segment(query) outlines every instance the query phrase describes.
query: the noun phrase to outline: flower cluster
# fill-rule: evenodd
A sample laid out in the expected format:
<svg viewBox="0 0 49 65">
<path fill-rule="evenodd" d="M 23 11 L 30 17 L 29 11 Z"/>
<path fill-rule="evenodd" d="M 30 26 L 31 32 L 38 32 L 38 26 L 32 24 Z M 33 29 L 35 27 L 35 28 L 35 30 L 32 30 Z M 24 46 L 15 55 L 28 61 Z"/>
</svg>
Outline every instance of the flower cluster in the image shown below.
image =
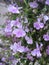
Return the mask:
<svg viewBox="0 0 49 65">
<path fill-rule="evenodd" d="M 32 65 L 34 65 L 34 62 L 36 62 L 37 59 L 40 64 L 41 65 L 46 65 L 44 64 L 48 65 L 49 61 L 49 57 L 48 59 L 49 55 L 49 0 L 43 1 L 45 0 L 38 0 L 32 1 L 34 0 L 30 1 L 32 0 L 23 0 L 23 1 L 21 0 L 19 1 L 14 4 L 10 4 L 8 7 L 8 13 L 10 18 L 5 23 L 4 31 L 4 35 L 5 39 L 4 37 L 5 41 L 6 39 L 10 42 L 6 43 L 10 45 L 8 46 L 9 50 L 8 51 L 6 46 L 6 51 L 10 53 L 6 54 L 9 56 L 7 57 L 6 57 L 5 62 L 3 58 L 3 60 L 6 64 L 7 61 L 9 61 L 9 65 L 16 65 L 20 63 L 22 65 L 30 65 L 30 64 L 32 61 L 33 64 L 31 64 Z"/>
</svg>

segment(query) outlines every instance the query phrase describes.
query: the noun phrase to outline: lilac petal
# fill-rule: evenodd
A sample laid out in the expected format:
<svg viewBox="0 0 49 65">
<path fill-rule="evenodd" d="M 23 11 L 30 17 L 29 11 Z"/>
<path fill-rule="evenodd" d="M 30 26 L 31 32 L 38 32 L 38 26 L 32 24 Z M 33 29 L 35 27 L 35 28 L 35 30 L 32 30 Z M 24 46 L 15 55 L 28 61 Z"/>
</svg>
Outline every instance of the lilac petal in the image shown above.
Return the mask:
<svg viewBox="0 0 49 65">
<path fill-rule="evenodd" d="M 3 56 L 1 60 L 4 62 L 6 61 L 6 58 L 4 57 Z"/>
<path fill-rule="evenodd" d="M 25 51 L 23 52 L 27 52 L 31 50 L 27 47 L 25 47 Z"/>
<path fill-rule="evenodd" d="M 22 24 L 20 23 L 18 19 L 14 20 L 12 20 L 10 24 L 12 28 L 14 26 L 15 26 L 19 28 L 22 28 Z"/>
<path fill-rule="evenodd" d="M 49 56 L 49 46 L 48 44 L 46 51 L 46 52 Z"/>
<path fill-rule="evenodd" d="M 46 52 L 49 56 L 49 49 L 46 49 Z"/>
<path fill-rule="evenodd" d="M 12 65 L 18 65 L 16 64 L 20 61 L 14 59 L 13 61 L 12 59 Z"/>
<path fill-rule="evenodd" d="M 42 53 L 41 55 L 40 50 L 37 50 L 37 58 L 42 56 Z"/>
<path fill-rule="evenodd" d="M 8 10 L 10 12 L 19 14 L 20 13 L 17 7 L 13 6 L 14 5 L 9 5 Z"/>
<path fill-rule="evenodd" d="M 18 48 L 17 43 L 14 43 L 15 44 L 10 46 L 11 51 L 12 49 L 15 54 L 17 51 L 17 46 Z"/>
<path fill-rule="evenodd" d="M 27 28 L 24 30 L 27 32 L 29 32 L 29 29 Z"/>
<path fill-rule="evenodd" d="M 35 59 L 28 53 L 27 55 L 27 59 L 31 60 L 32 61 Z"/>
<path fill-rule="evenodd" d="M 49 50 L 49 45 L 47 47 Z"/>
<path fill-rule="evenodd" d="M 34 29 L 35 27 L 38 31 L 40 28 L 39 23 L 37 22 L 34 23 Z"/>
<path fill-rule="evenodd" d="M 31 50 L 31 54 L 34 56 L 37 56 L 37 58 L 41 57 L 42 55 L 40 52 L 40 48 L 37 42 L 36 43 L 36 50 L 35 48 L 32 52 Z"/>
<path fill-rule="evenodd" d="M 49 5 L 49 0 L 46 0 L 45 4 Z"/>
<path fill-rule="evenodd" d="M 15 24 L 15 20 L 12 20 L 10 24 L 12 28 Z"/>
<path fill-rule="evenodd" d="M 4 34 L 8 36 L 12 34 L 12 29 L 9 25 L 7 26 L 6 26 L 4 30 L 6 34 Z"/>
<path fill-rule="evenodd" d="M 19 46 L 17 49 L 17 51 L 21 53 L 25 51 L 25 50 L 24 46 Z"/>
<path fill-rule="evenodd" d="M 31 50 L 31 54 L 34 56 L 36 56 L 36 50 L 35 48 L 32 52 Z"/>
<path fill-rule="evenodd" d="M 32 44 L 33 42 L 33 41 L 30 37 L 27 41 L 28 44 Z"/>
<path fill-rule="evenodd" d="M 44 26 L 44 24 L 42 23 L 40 23 L 40 28 L 43 28 Z"/>
<path fill-rule="evenodd" d="M 0 65 L 4 65 L 4 64 L 0 62 Z"/>
<path fill-rule="evenodd" d="M 25 47 L 18 44 L 21 42 L 16 43 L 16 41 L 14 44 L 10 46 L 10 49 L 13 50 L 14 53 L 18 52 L 23 53 L 21 52 L 25 52 Z"/>
<path fill-rule="evenodd" d="M 30 2 L 29 4 L 31 8 L 37 8 L 38 6 L 38 4 L 34 1 L 35 2 Z"/>
<path fill-rule="evenodd" d="M 30 53 L 34 56 L 37 56 L 37 58 L 42 56 L 39 49 L 35 49 Z"/>
<path fill-rule="evenodd" d="M 49 41 L 49 35 L 48 34 L 44 34 L 43 37 L 45 41 Z"/>
<path fill-rule="evenodd" d="M 19 37 L 24 37 L 26 34 L 24 30 L 22 29 L 15 29 L 13 32 L 14 35 L 15 33 L 16 37 L 21 38 Z"/>
<path fill-rule="evenodd" d="M 49 17 L 46 15 L 44 15 L 44 21 L 45 23 L 48 19 L 49 21 Z"/>
<path fill-rule="evenodd" d="M 33 41 L 31 37 L 25 36 L 25 40 L 26 40 L 28 44 L 33 44 Z"/>
<path fill-rule="evenodd" d="M 40 22 L 36 22 L 32 25 L 34 25 L 34 29 L 35 28 L 38 30 L 44 27 L 44 24 Z"/>
<path fill-rule="evenodd" d="M 37 42 L 36 43 L 36 48 L 39 48 L 39 46 Z"/>
</svg>

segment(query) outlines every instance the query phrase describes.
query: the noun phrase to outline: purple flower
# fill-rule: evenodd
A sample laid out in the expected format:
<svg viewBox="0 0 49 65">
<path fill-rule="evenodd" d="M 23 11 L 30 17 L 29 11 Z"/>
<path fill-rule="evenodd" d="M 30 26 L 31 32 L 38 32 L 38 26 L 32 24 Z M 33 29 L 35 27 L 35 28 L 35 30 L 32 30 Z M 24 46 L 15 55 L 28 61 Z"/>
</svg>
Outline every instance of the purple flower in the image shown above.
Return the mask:
<svg viewBox="0 0 49 65">
<path fill-rule="evenodd" d="M 16 41 L 14 44 L 10 46 L 10 49 L 13 50 L 14 53 L 19 52 L 21 53 L 25 51 L 25 47 L 23 46 L 21 46 L 20 42 L 16 43 Z"/>
<path fill-rule="evenodd" d="M 34 56 L 37 56 L 37 58 L 42 56 L 41 55 L 41 54 L 39 49 L 35 49 L 30 53 Z"/>
<path fill-rule="evenodd" d="M 8 10 L 8 11 L 12 13 L 16 13 L 19 14 L 20 13 L 18 7 L 12 6 L 14 5 L 9 5 Z"/>
<path fill-rule="evenodd" d="M 26 26 L 25 31 L 28 32 L 29 32 L 29 30 Z"/>
<path fill-rule="evenodd" d="M 27 47 L 21 46 L 21 42 L 16 43 L 16 41 L 14 44 L 10 46 L 10 49 L 14 51 L 13 52 L 14 54 L 18 52 L 23 53 L 21 52 L 25 52 L 25 53 L 30 51 L 31 50 Z"/>
<path fill-rule="evenodd" d="M 38 30 L 39 30 L 44 27 L 44 23 L 39 22 L 35 22 L 33 25 L 35 29 L 36 28 Z"/>
<path fill-rule="evenodd" d="M 31 8 L 37 8 L 38 7 L 38 3 L 37 5 L 36 1 L 32 2 L 29 3 L 29 4 Z"/>
<path fill-rule="evenodd" d="M 46 52 L 49 56 L 49 46 L 48 44 L 46 51 Z"/>
<path fill-rule="evenodd" d="M 14 26 L 15 26 L 19 28 L 22 28 L 22 24 L 19 22 L 19 18 L 15 19 L 17 20 L 12 20 L 10 24 L 12 28 Z"/>
<path fill-rule="evenodd" d="M 29 52 L 31 50 L 27 47 L 25 47 L 25 51 L 23 52 Z"/>
<path fill-rule="evenodd" d="M 18 52 L 17 51 L 17 43 L 15 43 L 9 47 L 11 48 L 9 49 L 13 50 L 14 53 Z"/>
<path fill-rule="evenodd" d="M 15 29 L 13 30 L 13 34 L 16 35 L 17 38 L 24 37 L 26 34 L 24 30 L 20 28 Z"/>
<path fill-rule="evenodd" d="M 10 65 L 17 65 L 17 64 L 19 61 L 15 59 L 13 61 L 12 59 L 12 64 Z"/>
<path fill-rule="evenodd" d="M 27 59 L 31 60 L 32 61 L 35 59 L 31 56 L 32 55 L 28 53 L 27 55 Z"/>
<path fill-rule="evenodd" d="M 4 57 L 3 56 L 1 60 L 4 62 L 6 61 L 6 58 Z"/>
<path fill-rule="evenodd" d="M 10 24 L 12 28 L 15 24 L 15 20 L 12 20 L 10 23 Z"/>
<path fill-rule="evenodd" d="M 37 56 L 37 58 L 41 57 L 42 55 L 40 51 L 40 48 L 41 47 L 43 46 L 41 46 L 39 47 L 38 43 L 36 43 L 36 50 L 35 48 L 32 52 L 31 50 L 31 54 L 34 56 Z"/>
<path fill-rule="evenodd" d="M 44 34 L 43 37 L 43 38 L 45 41 L 49 41 L 49 35 L 48 34 Z"/>
<path fill-rule="evenodd" d="M 17 49 L 17 51 L 21 53 L 25 51 L 25 47 L 23 46 L 19 46 Z"/>
<path fill-rule="evenodd" d="M 12 27 L 11 29 L 10 25 L 7 25 L 4 30 L 6 36 L 7 35 L 8 36 L 12 34 Z"/>
<path fill-rule="evenodd" d="M 26 40 L 28 44 L 33 44 L 33 41 L 31 37 L 25 36 L 25 40 Z"/>
<path fill-rule="evenodd" d="M 44 21 L 45 21 L 49 20 L 49 17 L 46 15 L 44 15 Z"/>
<path fill-rule="evenodd" d="M 49 0 L 46 0 L 45 3 L 45 4 L 49 5 Z"/>
<path fill-rule="evenodd" d="M 0 65 L 4 65 L 6 64 L 0 63 Z"/>
</svg>

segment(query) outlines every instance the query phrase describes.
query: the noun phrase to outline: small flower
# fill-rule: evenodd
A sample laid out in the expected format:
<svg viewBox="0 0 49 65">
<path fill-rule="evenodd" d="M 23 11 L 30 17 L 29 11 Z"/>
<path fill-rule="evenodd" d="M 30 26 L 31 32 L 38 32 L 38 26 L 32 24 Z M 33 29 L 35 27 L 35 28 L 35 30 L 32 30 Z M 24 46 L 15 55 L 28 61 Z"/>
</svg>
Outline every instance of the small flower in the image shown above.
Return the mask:
<svg viewBox="0 0 49 65">
<path fill-rule="evenodd" d="M 31 56 L 32 55 L 28 53 L 27 55 L 27 59 L 31 60 L 32 61 L 35 59 Z"/>
<path fill-rule="evenodd" d="M 36 44 L 36 50 L 35 48 L 32 52 L 31 50 L 31 54 L 34 56 L 37 56 L 37 58 L 41 57 L 42 55 L 40 51 L 40 49 L 41 45 L 40 48 L 37 42 Z"/>
<path fill-rule="evenodd" d="M 13 50 L 14 53 L 18 52 L 17 51 L 17 43 L 15 43 L 9 47 L 11 48 L 9 49 Z"/>
<path fill-rule="evenodd" d="M 12 59 L 12 64 L 10 65 L 17 65 L 17 64 L 19 61 L 15 59 L 13 61 Z"/>
<path fill-rule="evenodd" d="M 49 46 L 48 44 L 46 51 L 46 52 L 49 56 Z"/>
<path fill-rule="evenodd" d="M 24 37 L 26 34 L 24 30 L 19 28 L 13 30 L 13 34 L 16 35 L 17 38 Z"/>
<path fill-rule="evenodd" d="M 48 34 L 44 34 L 43 37 L 43 38 L 45 41 L 49 41 L 49 35 Z"/>
<path fill-rule="evenodd" d="M 25 51 L 23 52 L 29 52 L 31 50 L 27 47 L 25 47 Z"/>
<path fill-rule="evenodd" d="M 15 20 L 12 20 L 10 23 L 10 24 L 12 28 L 15 24 Z"/>
<path fill-rule="evenodd" d="M 45 3 L 47 5 L 49 5 L 49 0 L 46 0 Z"/>
<path fill-rule="evenodd" d="M 45 14 L 43 20 L 44 22 L 45 24 L 48 19 L 49 21 L 49 17 L 46 15 Z"/>
<path fill-rule="evenodd" d="M 20 47 L 16 50 L 21 53 L 25 51 L 25 50 L 24 46 L 18 46 Z"/>
<path fill-rule="evenodd" d="M 33 44 L 33 41 L 31 37 L 25 36 L 25 40 L 26 40 L 28 44 Z"/>
<path fill-rule="evenodd" d="M 37 28 L 35 29 L 39 30 L 44 27 L 44 24 L 40 22 L 36 22 L 33 24 L 34 28 Z"/>
<path fill-rule="evenodd" d="M 6 65 L 4 64 L 0 62 L 0 65 Z"/>
<path fill-rule="evenodd" d="M 29 32 L 29 30 L 26 26 L 25 31 L 28 32 Z"/>
<path fill-rule="evenodd" d="M 14 44 L 10 46 L 10 49 L 13 50 L 14 53 L 19 52 L 21 53 L 25 51 L 25 47 L 20 45 L 18 41 L 18 43 L 15 42 Z"/>
<path fill-rule="evenodd" d="M 30 53 L 34 56 L 37 56 L 37 58 L 42 56 L 41 55 L 41 54 L 39 49 L 35 49 Z"/>
<path fill-rule="evenodd" d="M 29 3 L 29 4 L 31 8 L 37 8 L 38 7 L 38 3 L 37 5 L 36 1 L 32 2 Z"/>
<path fill-rule="evenodd" d="M 17 20 L 12 20 L 10 23 L 11 27 L 15 26 L 19 28 L 22 28 L 22 24 L 19 22 L 19 18 L 15 19 Z"/>
<path fill-rule="evenodd" d="M 18 7 L 12 6 L 14 5 L 9 5 L 8 10 L 8 11 L 12 13 L 16 13 L 19 14 L 20 13 Z"/>
<path fill-rule="evenodd" d="M 12 27 L 11 29 L 10 25 L 7 25 L 4 30 L 6 36 L 7 35 L 8 36 L 12 34 Z"/>
<path fill-rule="evenodd" d="M 4 62 L 6 61 L 6 58 L 4 57 L 3 56 L 1 60 Z"/>
</svg>

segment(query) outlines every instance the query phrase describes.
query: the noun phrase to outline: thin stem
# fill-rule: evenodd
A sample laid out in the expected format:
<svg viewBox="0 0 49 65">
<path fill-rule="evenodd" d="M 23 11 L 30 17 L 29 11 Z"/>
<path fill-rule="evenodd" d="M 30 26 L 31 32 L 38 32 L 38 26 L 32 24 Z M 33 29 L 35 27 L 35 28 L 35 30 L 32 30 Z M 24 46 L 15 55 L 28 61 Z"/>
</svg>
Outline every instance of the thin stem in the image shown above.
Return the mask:
<svg viewBox="0 0 49 65">
<path fill-rule="evenodd" d="M 26 0 L 24 0 L 25 5 L 27 6 Z"/>
</svg>

